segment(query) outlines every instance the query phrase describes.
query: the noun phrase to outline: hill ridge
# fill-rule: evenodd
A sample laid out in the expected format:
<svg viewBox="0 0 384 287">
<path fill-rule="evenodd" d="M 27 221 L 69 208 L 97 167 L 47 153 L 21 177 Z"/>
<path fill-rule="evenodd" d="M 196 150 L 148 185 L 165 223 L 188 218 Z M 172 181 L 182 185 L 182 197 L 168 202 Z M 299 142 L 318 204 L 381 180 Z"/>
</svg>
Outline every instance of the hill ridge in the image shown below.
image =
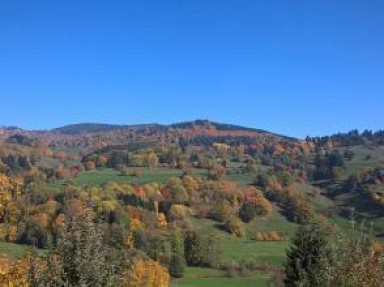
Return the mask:
<svg viewBox="0 0 384 287">
<path fill-rule="evenodd" d="M 289 139 L 296 140 L 295 138 L 288 136 L 272 132 L 262 129 L 255 128 L 239 125 L 227 123 L 223 123 L 206 119 L 195 119 L 197 120 L 185 121 L 179 122 L 171 124 L 160 124 L 156 123 L 140 124 L 127 125 L 121 124 L 112 124 L 96 123 L 88 122 L 72 124 L 67 125 L 52 129 L 51 131 L 66 134 L 73 135 L 77 135 L 87 133 L 95 133 L 106 132 L 121 129 L 131 129 L 156 127 L 160 128 L 185 130 L 189 129 L 200 128 L 207 128 L 212 127 L 220 131 L 237 131 L 246 132 L 269 135 Z"/>
</svg>

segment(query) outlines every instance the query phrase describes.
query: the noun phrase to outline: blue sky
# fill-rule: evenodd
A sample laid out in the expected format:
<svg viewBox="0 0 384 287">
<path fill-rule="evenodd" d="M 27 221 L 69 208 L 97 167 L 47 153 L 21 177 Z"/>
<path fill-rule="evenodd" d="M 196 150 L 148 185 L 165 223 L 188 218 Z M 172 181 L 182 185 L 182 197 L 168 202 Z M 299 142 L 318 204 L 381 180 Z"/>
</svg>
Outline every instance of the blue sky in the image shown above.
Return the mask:
<svg viewBox="0 0 384 287">
<path fill-rule="evenodd" d="M 15 125 L 32 129 L 44 129 L 77 122 L 98 122 L 128 124 L 156 122 L 165 123 L 204 118 L 265 129 L 293 136 L 320 135 L 357 128 L 382 129 L 384 100 L 384 1 L 378 0 L 296 0 L 266 1 L 244 0 L 192 0 L 82 1 L 1 0 L 0 5 L 0 94 L 1 100 L 0 125 Z"/>
</svg>

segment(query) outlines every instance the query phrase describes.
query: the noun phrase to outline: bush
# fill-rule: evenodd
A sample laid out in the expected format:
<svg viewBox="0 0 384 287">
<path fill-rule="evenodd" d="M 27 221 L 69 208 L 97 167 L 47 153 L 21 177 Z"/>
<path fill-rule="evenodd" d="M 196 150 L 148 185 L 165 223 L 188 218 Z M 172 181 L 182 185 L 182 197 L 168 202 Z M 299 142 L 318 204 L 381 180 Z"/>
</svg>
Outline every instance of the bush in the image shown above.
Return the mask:
<svg viewBox="0 0 384 287">
<path fill-rule="evenodd" d="M 230 217 L 233 217 L 234 212 L 232 208 L 227 202 L 223 201 L 216 203 L 212 208 L 209 214 L 209 217 L 214 220 L 221 222 L 223 222 L 227 221 Z"/>
<path fill-rule="evenodd" d="M 26 244 L 35 246 L 39 248 L 49 248 L 52 241 L 52 235 L 44 228 L 40 226 L 35 222 L 31 220 L 27 222 L 26 221 L 25 228 L 20 230 L 19 231 L 17 235 L 17 242 L 21 244 Z"/>
<path fill-rule="evenodd" d="M 218 264 L 221 251 L 218 244 L 216 240 L 212 239 L 212 238 L 199 235 L 194 231 L 188 231 L 185 237 L 184 242 L 184 248 L 185 258 L 188 266 L 212 267 L 216 267 Z"/>
<path fill-rule="evenodd" d="M 255 206 L 247 202 L 245 202 L 242 206 L 239 211 L 239 216 L 242 221 L 246 223 L 250 222 L 256 215 L 257 211 Z"/>
<path fill-rule="evenodd" d="M 264 232 L 258 231 L 253 238 L 253 240 L 260 241 L 282 241 L 283 239 L 283 238 L 278 232 L 274 231 L 268 232 Z"/>
<path fill-rule="evenodd" d="M 225 230 L 231 234 L 235 235 L 237 237 L 244 237 L 245 235 L 245 231 L 243 223 L 236 217 L 235 216 L 231 216 L 230 218 L 226 220 L 223 227 L 224 229 Z"/>
</svg>

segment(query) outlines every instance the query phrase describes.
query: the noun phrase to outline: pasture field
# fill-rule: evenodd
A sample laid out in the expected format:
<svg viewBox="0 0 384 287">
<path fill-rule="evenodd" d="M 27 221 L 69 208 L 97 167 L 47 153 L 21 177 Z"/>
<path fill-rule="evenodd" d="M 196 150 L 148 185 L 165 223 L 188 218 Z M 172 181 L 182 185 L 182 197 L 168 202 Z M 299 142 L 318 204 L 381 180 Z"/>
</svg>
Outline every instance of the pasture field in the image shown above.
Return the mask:
<svg viewBox="0 0 384 287">
<path fill-rule="evenodd" d="M 198 233 L 204 234 L 210 236 L 219 242 L 222 252 L 222 257 L 221 259 L 224 264 L 229 264 L 235 261 L 238 262 L 242 261 L 246 262 L 250 262 L 261 265 L 279 265 L 283 264 L 285 256 L 285 251 L 288 246 L 288 241 L 257 241 L 246 238 L 239 238 L 222 231 L 217 227 L 217 223 L 208 219 L 199 219 L 193 218 L 192 223 Z M 282 222 L 276 222 L 275 227 L 281 227 Z M 292 226 L 292 230 L 294 230 L 296 226 Z M 271 231 L 274 226 L 270 226 Z M 249 224 L 258 224 L 252 222 Z M 253 221 L 257 222 L 258 218 Z M 265 228 L 260 230 L 266 230 Z"/>
<path fill-rule="evenodd" d="M 170 287 L 216 287 L 216 286 L 220 287 L 225 286 L 232 287 L 246 287 L 257 286 L 261 287 L 268 286 L 273 286 L 271 279 L 268 275 L 261 273 L 253 273 L 249 276 L 245 277 L 227 277 L 223 271 L 214 270 L 210 269 L 196 268 L 187 268 L 187 271 L 183 279 L 172 280 Z"/>
<path fill-rule="evenodd" d="M 182 175 L 183 171 L 179 169 L 159 168 L 145 168 L 139 168 L 141 174 L 137 177 L 133 175 L 122 175 L 121 172 L 114 169 L 107 168 L 97 169 L 80 173 L 77 177 L 70 179 L 78 186 L 82 186 L 86 185 L 91 186 L 95 186 L 104 184 L 108 182 L 124 183 L 139 184 L 137 185 L 143 184 L 150 183 L 154 182 L 163 183 L 167 182 L 171 177 L 177 177 Z M 59 189 L 64 186 L 67 180 L 59 180 L 51 183 L 50 187 L 54 189 Z M 192 171 L 195 175 L 203 176 L 206 174 L 206 170 L 194 169 Z M 134 171 L 134 168 L 128 168 L 128 171 Z"/>
</svg>

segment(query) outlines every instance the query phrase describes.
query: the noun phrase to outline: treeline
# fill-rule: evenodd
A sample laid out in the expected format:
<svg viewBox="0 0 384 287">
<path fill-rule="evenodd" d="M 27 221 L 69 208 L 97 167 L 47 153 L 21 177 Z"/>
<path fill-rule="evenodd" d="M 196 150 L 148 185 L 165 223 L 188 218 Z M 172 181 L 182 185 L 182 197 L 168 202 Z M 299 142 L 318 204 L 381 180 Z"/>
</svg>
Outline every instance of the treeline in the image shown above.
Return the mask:
<svg viewBox="0 0 384 287">
<path fill-rule="evenodd" d="M 330 136 L 318 137 L 307 137 L 306 140 L 315 143 L 319 147 L 325 146 L 327 143 L 331 142 L 338 146 L 352 146 L 368 144 L 373 145 L 384 145 L 384 130 L 379 130 L 374 132 L 370 130 L 365 130 L 362 132 L 360 132 L 356 129 L 346 133 L 338 133 Z"/>
<path fill-rule="evenodd" d="M 246 146 L 251 145 L 259 143 L 262 141 L 264 141 L 259 138 L 243 136 L 212 136 L 200 135 L 194 137 L 190 139 L 184 139 L 183 137 L 182 143 L 183 141 L 183 145 L 190 145 L 203 146 L 207 147 L 210 146 L 215 143 L 221 143 L 226 144 L 231 146 L 248 145 Z"/>
<path fill-rule="evenodd" d="M 213 127 L 217 129 L 217 130 L 232 131 L 230 130 L 245 131 L 263 133 L 267 133 L 267 132 L 263 130 L 245 127 L 237 125 L 220 123 L 214 122 L 207 120 L 194 120 L 196 121 L 184 122 L 170 125 L 170 127 L 174 128 L 187 129 L 192 129 L 196 127 L 197 126 L 209 127 Z"/>
</svg>

